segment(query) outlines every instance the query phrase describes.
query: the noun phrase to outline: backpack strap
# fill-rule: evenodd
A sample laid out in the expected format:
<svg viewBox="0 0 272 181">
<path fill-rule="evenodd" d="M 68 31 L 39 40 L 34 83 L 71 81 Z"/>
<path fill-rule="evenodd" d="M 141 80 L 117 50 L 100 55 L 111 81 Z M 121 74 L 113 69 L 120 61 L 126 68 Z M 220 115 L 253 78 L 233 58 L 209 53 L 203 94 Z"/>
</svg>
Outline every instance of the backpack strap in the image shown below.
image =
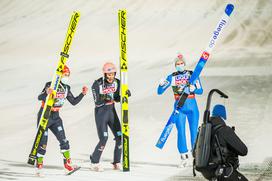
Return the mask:
<svg viewBox="0 0 272 181">
<path fill-rule="evenodd" d="M 196 146 L 199 135 L 200 128 L 198 128 L 198 131 L 196 140 L 194 146 L 192 154 L 193 152 L 193 159 L 194 157 L 193 162 L 193 175 L 195 178 L 196 174 L 196 170 L 195 172 L 196 164 L 195 166 L 196 163 L 195 158 L 195 154 Z"/>
<path fill-rule="evenodd" d="M 195 157 L 193 160 L 193 176 L 195 177 L 196 176 L 195 167 Z"/>
<path fill-rule="evenodd" d="M 216 148 L 216 152 L 218 156 L 220 156 L 222 164 L 224 164 L 226 161 L 223 155 L 223 152 L 221 147 L 220 144 L 218 137 L 218 131 L 222 129 L 222 128 L 226 126 L 224 125 L 218 125 L 214 128 L 215 130 L 214 134 L 215 140 L 215 142 L 218 148 L 217 150 Z"/>
</svg>

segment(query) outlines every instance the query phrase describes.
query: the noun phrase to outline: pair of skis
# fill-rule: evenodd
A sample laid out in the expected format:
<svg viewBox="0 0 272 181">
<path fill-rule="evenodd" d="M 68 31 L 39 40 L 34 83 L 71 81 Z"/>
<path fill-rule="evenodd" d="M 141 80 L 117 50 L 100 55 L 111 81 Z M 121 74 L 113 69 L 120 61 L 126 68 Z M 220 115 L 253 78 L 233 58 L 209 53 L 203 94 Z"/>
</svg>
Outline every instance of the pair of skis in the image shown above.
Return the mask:
<svg viewBox="0 0 272 181">
<path fill-rule="evenodd" d="M 226 26 L 234 9 L 234 5 L 230 4 L 228 4 L 225 8 L 225 10 L 223 15 L 213 32 L 213 33 L 206 48 L 203 52 L 189 80 L 189 84 L 187 85 L 193 84 L 199 76 L 203 69 L 210 55 L 222 33 L 223 30 Z M 185 86 L 183 93 L 182 93 L 178 102 L 177 106 L 171 115 L 160 136 L 155 146 L 161 149 L 162 149 L 166 142 L 169 135 L 170 134 L 174 124 L 175 124 L 175 120 L 176 114 L 179 114 L 178 109 L 178 108 L 183 106 L 190 92 L 189 91 L 189 86 L 187 86 L 186 88 Z"/>
</svg>

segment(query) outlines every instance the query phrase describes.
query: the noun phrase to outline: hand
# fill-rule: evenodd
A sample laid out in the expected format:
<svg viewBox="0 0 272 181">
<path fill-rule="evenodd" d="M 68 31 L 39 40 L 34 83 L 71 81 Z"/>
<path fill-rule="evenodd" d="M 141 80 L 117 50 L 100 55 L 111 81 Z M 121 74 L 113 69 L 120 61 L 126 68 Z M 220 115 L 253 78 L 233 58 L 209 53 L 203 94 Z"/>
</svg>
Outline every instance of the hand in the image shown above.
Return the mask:
<svg viewBox="0 0 272 181">
<path fill-rule="evenodd" d="M 131 95 L 131 93 L 129 89 L 126 91 L 126 93 L 128 96 L 129 98 Z"/>
<path fill-rule="evenodd" d="M 101 94 L 101 98 L 105 101 L 111 101 L 112 99 L 112 97 L 110 95 L 106 94 Z"/>
<path fill-rule="evenodd" d="M 196 86 L 191 84 L 189 87 L 190 92 L 194 92 L 196 88 Z"/>
<path fill-rule="evenodd" d="M 48 96 L 49 95 L 53 97 L 51 98 L 55 98 L 54 89 L 50 88 L 52 87 L 47 87 L 49 88 L 46 88 L 46 92 Z"/>
<path fill-rule="evenodd" d="M 49 88 L 46 88 L 46 93 L 49 95 L 53 93 L 53 89 L 51 87 L 47 87 Z"/>
<path fill-rule="evenodd" d="M 161 79 L 159 84 L 160 86 L 164 86 L 168 84 L 169 82 L 165 79 Z"/>
<path fill-rule="evenodd" d="M 82 89 L 82 94 L 85 95 L 86 95 L 88 91 L 88 87 L 87 86 L 83 86 Z"/>
</svg>

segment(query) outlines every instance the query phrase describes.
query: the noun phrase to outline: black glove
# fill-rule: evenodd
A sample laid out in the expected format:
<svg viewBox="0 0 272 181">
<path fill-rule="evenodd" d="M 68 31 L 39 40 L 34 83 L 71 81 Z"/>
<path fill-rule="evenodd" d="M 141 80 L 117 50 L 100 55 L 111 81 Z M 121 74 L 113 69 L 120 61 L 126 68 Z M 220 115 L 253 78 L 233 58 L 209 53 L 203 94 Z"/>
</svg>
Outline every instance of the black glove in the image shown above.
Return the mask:
<svg viewBox="0 0 272 181">
<path fill-rule="evenodd" d="M 111 101 L 112 99 L 112 97 L 110 95 L 106 94 L 101 94 L 101 98 L 105 101 Z"/>
<path fill-rule="evenodd" d="M 129 98 L 131 95 L 131 93 L 129 89 L 126 91 L 126 93 L 128 96 Z"/>
</svg>

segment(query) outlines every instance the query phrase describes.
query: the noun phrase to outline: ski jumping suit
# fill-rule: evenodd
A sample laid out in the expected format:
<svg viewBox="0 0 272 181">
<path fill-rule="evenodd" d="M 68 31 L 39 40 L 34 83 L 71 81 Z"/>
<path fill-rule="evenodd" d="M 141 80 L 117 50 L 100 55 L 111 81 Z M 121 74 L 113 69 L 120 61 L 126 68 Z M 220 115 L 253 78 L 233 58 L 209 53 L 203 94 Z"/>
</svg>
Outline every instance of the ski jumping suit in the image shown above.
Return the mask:
<svg viewBox="0 0 272 181">
<path fill-rule="evenodd" d="M 90 155 L 90 159 L 92 163 L 99 163 L 101 155 L 106 144 L 108 139 L 108 125 L 111 130 L 114 136 L 115 142 L 114 156 L 113 163 L 120 163 L 122 146 L 121 143 L 121 137 L 122 135 L 120 122 L 115 109 L 114 102 L 120 102 L 120 81 L 117 79 L 114 80 L 113 83 L 109 83 L 101 77 L 101 78 L 95 81 L 92 86 L 92 91 L 94 99 L 95 105 L 95 119 L 99 141 L 92 155 Z"/>
<path fill-rule="evenodd" d="M 48 130 L 49 128 L 56 137 L 59 142 L 61 151 L 63 153 L 68 150 L 69 150 L 70 146 L 69 147 L 69 142 L 66 138 L 62 120 L 59 115 L 59 111 L 63 105 L 65 101 L 66 97 L 72 105 L 75 105 L 79 103 L 82 99 L 84 95 L 81 93 L 78 97 L 74 97 L 70 89 L 71 89 L 69 85 L 66 85 L 60 82 L 56 95 L 53 107 L 52 106 L 51 112 L 45 132 L 41 140 L 38 150 L 37 157 L 42 157 L 45 155 L 48 138 Z M 39 98 L 37 99 L 42 101 L 42 105 L 38 113 L 38 120 L 37 124 L 39 125 L 39 121 L 42 113 L 45 102 L 47 96 L 46 89 L 50 87 L 51 82 L 47 82 L 42 92 L 38 97 Z"/>
<path fill-rule="evenodd" d="M 173 114 L 172 119 L 174 119 L 174 121 L 176 125 L 178 137 L 177 144 L 178 149 L 181 154 L 184 153 L 188 152 L 186 141 L 186 137 L 185 128 L 186 117 L 187 117 L 189 124 L 190 133 L 191 139 L 191 148 L 193 149 L 194 144 L 196 139 L 198 126 L 199 116 L 199 112 L 196 100 L 195 99 L 195 94 L 202 94 L 203 90 L 199 78 L 194 82 L 195 89 L 194 92 L 191 92 L 182 107 L 178 109 L 179 113 L 177 114 Z M 184 88 L 189 81 L 191 74 L 192 76 L 192 71 L 185 70 L 181 72 L 175 72 L 171 74 L 166 78 L 167 82 L 164 86 L 159 85 L 157 91 L 159 95 L 163 94 L 166 89 L 170 86 L 172 86 L 172 88 L 174 95 L 175 101 L 174 106 L 174 110 L 177 104 L 181 94 Z"/>
</svg>

